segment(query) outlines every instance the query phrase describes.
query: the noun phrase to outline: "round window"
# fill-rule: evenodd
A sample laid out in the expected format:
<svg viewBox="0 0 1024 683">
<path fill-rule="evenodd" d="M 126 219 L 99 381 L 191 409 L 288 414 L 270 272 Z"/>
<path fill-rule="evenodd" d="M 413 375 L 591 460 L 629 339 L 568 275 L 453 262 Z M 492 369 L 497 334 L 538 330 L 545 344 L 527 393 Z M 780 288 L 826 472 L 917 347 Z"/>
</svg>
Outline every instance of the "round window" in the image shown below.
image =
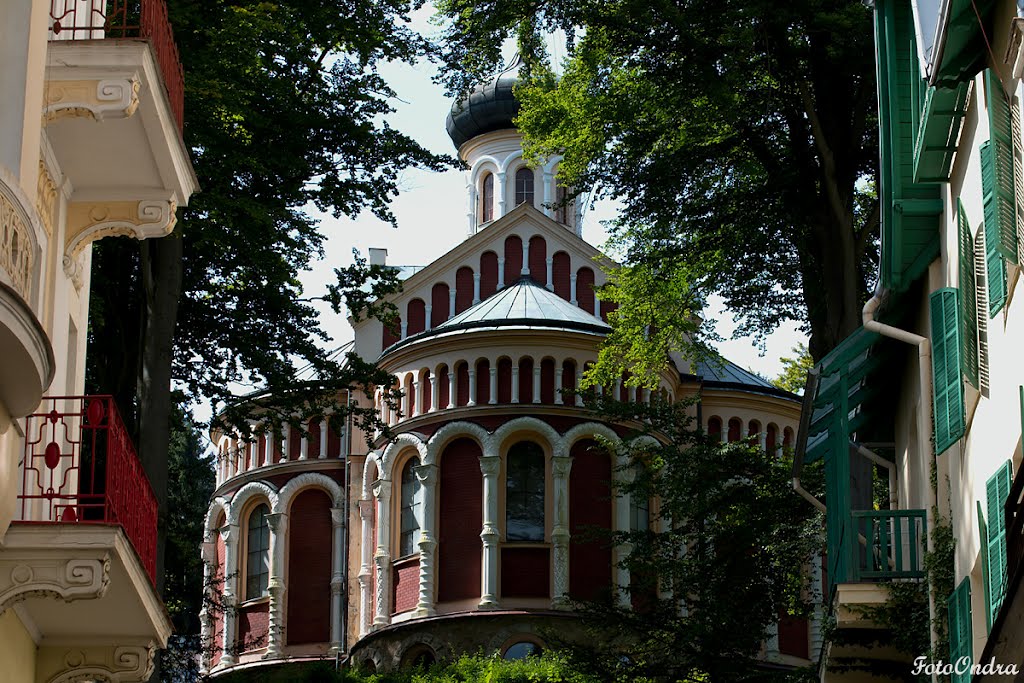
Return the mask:
<svg viewBox="0 0 1024 683">
<path fill-rule="evenodd" d="M 539 657 L 542 653 L 542 649 L 538 644 L 528 641 L 521 641 L 509 646 L 502 657 L 506 660 L 518 660 L 525 659 L 529 657 Z"/>
</svg>

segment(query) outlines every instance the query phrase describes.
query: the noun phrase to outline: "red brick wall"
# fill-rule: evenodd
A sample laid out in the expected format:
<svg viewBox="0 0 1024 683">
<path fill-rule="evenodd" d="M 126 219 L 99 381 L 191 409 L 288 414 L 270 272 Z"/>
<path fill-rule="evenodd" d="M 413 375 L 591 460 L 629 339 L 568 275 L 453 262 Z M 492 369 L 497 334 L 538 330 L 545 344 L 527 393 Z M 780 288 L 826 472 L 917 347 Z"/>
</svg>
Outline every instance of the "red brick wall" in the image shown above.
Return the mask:
<svg viewBox="0 0 1024 683">
<path fill-rule="evenodd" d="M 411 300 L 407 305 L 407 335 L 412 335 L 424 331 L 426 322 L 425 313 L 425 302 L 421 299 L 417 298 Z"/>
<path fill-rule="evenodd" d="M 321 489 L 311 488 L 302 491 L 296 495 L 290 507 L 288 521 L 288 562 L 287 607 L 285 627 L 286 643 L 293 644 L 328 642 L 330 637 L 330 591 L 333 530 L 330 508 L 331 498 Z"/>
<path fill-rule="evenodd" d="M 567 301 L 571 300 L 571 260 L 568 254 L 563 251 L 558 251 L 553 255 L 552 274 L 553 284 L 555 293 Z"/>
<path fill-rule="evenodd" d="M 506 238 L 504 247 L 505 251 L 504 278 L 505 285 L 508 286 L 517 281 L 521 278 L 521 270 L 523 265 L 522 242 L 521 238 L 515 235 L 512 235 Z"/>
<path fill-rule="evenodd" d="M 410 373 L 404 383 L 404 390 L 408 398 L 408 412 L 406 417 L 412 416 L 416 413 L 417 403 L 416 391 L 413 385 L 414 381 L 413 377 Z"/>
<path fill-rule="evenodd" d="M 480 294 L 481 300 L 485 299 L 493 294 L 497 291 L 498 273 L 498 258 L 496 253 L 492 251 L 485 251 L 480 258 L 480 271 L 481 275 Z"/>
<path fill-rule="evenodd" d="M 548 547 L 501 547 L 501 565 L 500 570 L 501 598 L 539 598 L 550 597 L 550 553 Z"/>
<path fill-rule="evenodd" d="M 545 404 L 553 404 L 555 395 L 555 367 L 554 362 L 551 358 L 546 358 L 541 361 L 541 402 Z"/>
<path fill-rule="evenodd" d="M 450 291 L 449 286 L 445 283 L 438 283 L 432 286 L 431 297 L 431 326 L 435 327 L 443 323 L 448 319 L 450 303 Z"/>
<path fill-rule="evenodd" d="M 288 431 L 288 461 L 298 460 L 301 454 L 301 434 L 299 430 L 293 427 L 289 426 L 286 428 Z"/>
<path fill-rule="evenodd" d="M 809 659 L 808 623 L 806 619 L 792 617 L 788 615 L 783 615 L 779 617 L 778 630 L 779 651 L 783 654 Z"/>
<path fill-rule="evenodd" d="M 423 403 L 421 411 L 425 412 L 430 409 L 432 398 L 432 387 L 429 374 L 425 374 L 420 382 L 423 398 Z"/>
<path fill-rule="evenodd" d="M 498 387 L 498 395 L 497 399 L 499 403 L 511 403 L 511 372 L 512 364 L 510 359 L 506 358 L 501 358 L 498 362 L 498 371 L 497 375 Z"/>
<path fill-rule="evenodd" d="M 519 365 L 519 399 L 520 403 L 531 403 L 533 395 L 533 370 L 534 364 L 532 358 L 527 357 L 520 360 Z"/>
<path fill-rule="evenodd" d="M 439 400 L 438 404 L 441 409 L 445 409 L 447 407 L 450 400 L 450 383 L 448 367 L 445 364 L 438 373 L 438 380 Z"/>
<path fill-rule="evenodd" d="M 612 558 L 608 539 L 593 536 L 593 528 L 610 530 L 612 526 L 612 505 L 610 483 L 612 476 L 611 457 L 592 440 L 582 440 L 573 445 L 570 453 L 573 458 L 569 484 L 569 519 L 571 536 L 569 566 L 569 588 L 571 597 L 584 600 L 593 600 L 608 592 L 612 584 Z"/>
<path fill-rule="evenodd" d="M 529 241 L 529 263 L 530 277 L 536 282 L 542 285 L 547 285 L 546 247 L 546 243 L 543 237 L 537 236 L 532 236 Z"/>
<path fill-rule="evenodd" d="M 266 464 L 266 442 L 265 435 L 259 434 L 257 437 L 257 467 Z"/>
<path fill-rule="evenodd" d="M 483 359 L 476 365 L 476 387 L 477 391 L 476 400 L 477 404 L 488 404 L 490 393 L 490 367 L 489 360 Z"/>
<path fill-rule="evenodd" d="M 577 299 L 579 307 L 591 313 L 595 313 L 594 272 L 590 267 L 581 267 L 577 273 Z"/>
<path fill-rule="evenodd" d="M 441 602 L 480 597 L 482 501 L 482 476 L 479 463 L 481 452 L 476 442 L 465 438 L 455 440 L 444 449 L 440 461 L 438 516 L 439 520 L 437 601 Z"/>
<path fill-rule="evenodd" d="M 267 642 L 269 623 L 269 600 L 240 608 L 237 615 L 237 627 L 238 641 L 242 652 L 262 649 L 267 646 Z"/>
<path fill-rule="evenodd" d="M 392 570 L 392 597 L 393 615 L 414 609 L 418 603 L 419 579 L 419 557 L 414 557 L 394 563 Z"/>
<path fill-rule="evenodd" d="M 465 266 L 458 269 L 456 273 L 456 314 L 468 309 L 472 304 L 474 289 L 474 278 L 472 269 Z"/>
</svg>

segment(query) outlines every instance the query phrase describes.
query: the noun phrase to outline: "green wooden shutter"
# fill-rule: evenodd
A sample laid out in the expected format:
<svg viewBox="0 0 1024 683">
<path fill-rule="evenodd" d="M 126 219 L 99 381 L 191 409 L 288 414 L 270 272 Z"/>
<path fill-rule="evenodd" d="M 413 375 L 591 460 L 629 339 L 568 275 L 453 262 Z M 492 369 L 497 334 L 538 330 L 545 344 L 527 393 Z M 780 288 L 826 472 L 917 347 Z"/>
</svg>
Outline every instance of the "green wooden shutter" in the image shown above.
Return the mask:
<svg viewBox="0 0 1024 683">
<path fill-rule="evenodd" d="M 1008 459 L 986 483 L 988 532 L 987 543 L 987 559 L 989 574 L 989 624 L 994 623 L 1005 593 L 1007 564 L 1004 505 L 1010 490 L 1012 475 L 1012 465 Z"/>
<path fill-rule="evenodd" d="M 969 578 L 965 578 L 957 587 L 948 599 L 947 606 L 949 633 L 949 663 L 954 665 L 965 656 L 973 663 L 971 603 L 970 583 Z M 971 667 L 954 667 L 954 671 L 961 669 L 967 669 L 962 673 L 952 673 L 951 678 L 952 683 L 968 683 L 971 679 Z"/>
<path fill-rule="evenodd" d="M 997 74 L 990 69 L 985 71 L 985 82 L 987 97 L 987 108 L 990 131 L 989 160 L 982 159 L 982 177 L 985 220 L 989 245 L 1003 257 L 1017 263 L 1017 207 L 1015 175 L 1015 158 L 1020 154 L 1019 131 L 1019 116 L 1011 100 L 1007 97 Z M 1018 158 L 1016 166 L 1020 166 Z"/>
<path fill-rule="evenodd" d="M 959 276 L 961 331 L 961 357 L 963 373 L 972 386 L 979 388 L 977 308 L 976 284 L 974 266 L 974 243 L 970 226 L 964 207 L 958 197 L 957 204 L 957 211 L 959 250 Z"/>
<path fill-rule="evenodd" d="M 960 357 L 961 347 L 957 288 L 944 288 L 931 293 L 930 300 L 933 385 L 934 431 L 936 455 L 941 454 L 962 437 L 965 430 L 964 404 Z"/>
<path fill-rule="evenodd" d="M 987 633 L 991 631 L 992 618 L 991 597 L 989 585 L 990 581 L 990 571 L 988 561 L 988 527 L 986 523 L 984 512 L 980 501 L 976 500 L 979 530 L 979 538 L 981 541 L 981 546 L 980 555 L 982 563 L 982 575 L 984 591 L 984 601 Z"/>
</svg>

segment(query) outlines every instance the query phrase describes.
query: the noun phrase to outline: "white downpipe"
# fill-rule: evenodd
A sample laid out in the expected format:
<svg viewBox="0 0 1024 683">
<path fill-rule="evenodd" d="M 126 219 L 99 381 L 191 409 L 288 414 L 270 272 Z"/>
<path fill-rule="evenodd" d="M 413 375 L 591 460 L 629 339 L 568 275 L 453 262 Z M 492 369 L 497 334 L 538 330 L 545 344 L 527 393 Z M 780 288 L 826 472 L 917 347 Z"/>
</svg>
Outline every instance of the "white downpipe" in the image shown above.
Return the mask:
<svg viewBox="0 0 1024 683">
<path fill-rule="evenodd" d="M 926 549 L 929 554 L 934 551 L 932 532 L 935 524 L 934 511 L 937 506 L 937 493 L 930 483 L 930 467 L 937 466 L 930 438 L 932 418 L 931 385 L 931 355 L 930 342 L 928 338 L 878 322 L 875 318 L 876 312 L 881 303 L 882 290 L 880 286 L 862 309 L 862 323 L 864 328 L 884 336 L 916 346 L 918 351 L 920 391 L 920 401 L 917 413 L 918 432 L 918 440 L 925 450 L 925 461 L 929 469 L 926 474 L 929 478 L 928 493 L 928 505 L 926 511 Z M 934 652 L 938 642 L 938 636 L 935 627 L 936 602 L 933 583 L 928 576 L 930 646 Z M 931 680 L 938 681 L 934 673 Z"/>
</svg>

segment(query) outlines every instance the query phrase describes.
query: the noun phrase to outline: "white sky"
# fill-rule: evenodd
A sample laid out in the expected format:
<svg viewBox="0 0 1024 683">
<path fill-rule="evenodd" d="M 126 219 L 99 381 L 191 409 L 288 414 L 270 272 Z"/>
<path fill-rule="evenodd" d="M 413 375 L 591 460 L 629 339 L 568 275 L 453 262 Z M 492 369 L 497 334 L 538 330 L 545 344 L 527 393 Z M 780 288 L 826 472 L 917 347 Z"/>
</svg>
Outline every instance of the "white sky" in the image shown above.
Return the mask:
<svg viewBox="0 0 1024 683">
<path fill-rule="evenodd" d="M 399 226 L 396 230 L 367 214 L 352 220 L 313 213 L 322 219 L 321 228 L 328 236 L 324 259 L 300 278 L 308 296 L 320 294 L 333 278 L 333 267 L 351 263 L 353 246 L 365 255 L 369 247 L 382 247 L 388 249 L 388 265 L 427 265 L 465 239 L 467 230 L 465 176 L 463 171 L 427 172 L 413 169 L 404 173 L 401 192 L 392 205 Z M 441 88 L 430 80 L 436 69 L 433 65 L 387 64 L 380 71 L 402 100 L 392 103 L 396 110 L 387 120 L 390 125 L 405 133 L 433 152 L 455 155 L 455 150 L 445 130 L 445 119 L 452 104 Z M 795 343 L 807 341 L 792 323 L 779 328 L 767 341 L 765 355 L 761 355 L 750 339 L 729 340 L 717 348 L 728 359 L 769 379 L 781 373 L 780 357 L 788 356 Z M 583 238 L 600 248 L 607 235 L 599 222 L 614 215 L 614 207 L 606 202 L 597 205 L 584 219 Z M 347 320 L 324 307 L 324 327 L 333 337 L 332 346 L 338 346 L 353 338 Z M 717 332 L 728 340 L 735 329 L 730 312 L 723 310 L 721 299 L 713 298 L 706 319 L 715 320 Z M 427 22 L 431 10 L 427 6 L 415 16 L 413 27 L 424 32 L 434 30 Z M 560 46 L 555 45 L 555 55 L 560 56 Z"/>
</svg>

